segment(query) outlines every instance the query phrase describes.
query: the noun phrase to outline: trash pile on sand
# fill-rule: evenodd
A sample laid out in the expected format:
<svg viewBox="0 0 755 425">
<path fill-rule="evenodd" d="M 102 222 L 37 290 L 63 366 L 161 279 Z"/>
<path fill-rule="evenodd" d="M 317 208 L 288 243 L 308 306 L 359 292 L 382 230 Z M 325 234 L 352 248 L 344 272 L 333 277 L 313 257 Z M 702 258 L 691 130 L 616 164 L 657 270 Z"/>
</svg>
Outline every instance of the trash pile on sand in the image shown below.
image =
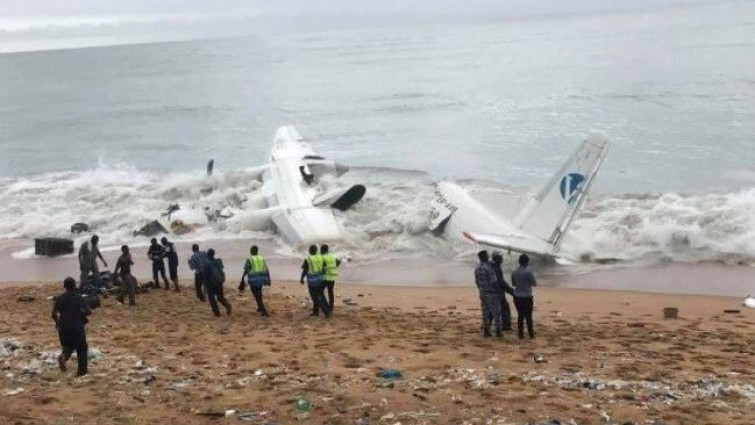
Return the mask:
<svg viewBox="0 0 755 425">
<path fill-rule="evenodd" d="M 523 381 L 538 383 L 547 386 L 556 386 L 565 390 L 606 391 L 609 397 L 619 397 L 626 401 L 636 401 L 642 403 L 657 401 L 670 405 L 682 400 L 702 400 L 713 401 L 724 396 L 738 398 L 755 405 L 755 386 L 751 384 L 728 383 L 717 377 L 692 381 L 673 382 L 667 381 L 662 382 L 644 381 L 609 380 L 593 377 L 580 373 L 564 373 L 554 376 L 548 376 L 538 373 L 530 373 L 523 377 Z"/>
<path fill-rule="evenodd" d="M 9 383 L 14 384 L 20 384 L 28 381 L 34 377 L 51 370 L 56 370 L 58 366 L 57 360 L 60 350 L 56 348 L 44 347 L 36 345 L 25 345 L 17 338 L 4 337 L 6 338 L 0 338 L 0 370 L 3 374 L 2 378 Z M 102 359 L 104 355 L 99 349 L 89 347 L 89 361 L 94 362 Z M 3 395 L 17 395 L 15 394 L 8 394 L 7 390 Z M 73 356 L 74 360 L 76 356 L 74 352 Z"/>
</svg>

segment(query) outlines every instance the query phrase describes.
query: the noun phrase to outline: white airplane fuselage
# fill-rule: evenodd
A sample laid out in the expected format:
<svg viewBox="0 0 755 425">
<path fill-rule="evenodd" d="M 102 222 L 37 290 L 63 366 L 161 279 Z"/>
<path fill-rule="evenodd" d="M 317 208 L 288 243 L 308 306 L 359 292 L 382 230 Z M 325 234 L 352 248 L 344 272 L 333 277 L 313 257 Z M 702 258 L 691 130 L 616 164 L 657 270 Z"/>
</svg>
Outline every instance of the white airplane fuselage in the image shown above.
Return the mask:
<svg viewBox="0 0 755 425">
<path fill-rule="evenodd" d="M 448 182 L 440 182 L 437 186 L 437 203 L 446 203 L 449 208 L 453 209 L 453 214 L 444 222 L 443 233 L 448 237 L 460 240 L 469 240 L 469 234 L 479 233 L 495 229 L 495 234 L 505 237 L 517 245 L 517 252 L 534 253 L 543 256 L 549 256 L 554 255 L 554 247 L 533 239 L 514 224 L 513 218 L 505 217 L 472 197 L 466 189 L 454 183 Z"/>
<path fill-rule="evenodd" d="M 280 235 L 289 242 L 295 244 L 318 243 L 325 241 L 343 239 L 343 231 L 331 208 L 316 206 L 313 201 L 319 193 L 317 186 L 304 177 L 310 175 L 309 162 L 313 160 L 319 162 L 311 147 L 305 142 L 292 126 L 278 128 L 270 155 L 270 163 L 262 173 L 263 191 L 271 217 L 272 222 Z M 331 163 L 335 173 L 335 164 Z"/>
</svg>

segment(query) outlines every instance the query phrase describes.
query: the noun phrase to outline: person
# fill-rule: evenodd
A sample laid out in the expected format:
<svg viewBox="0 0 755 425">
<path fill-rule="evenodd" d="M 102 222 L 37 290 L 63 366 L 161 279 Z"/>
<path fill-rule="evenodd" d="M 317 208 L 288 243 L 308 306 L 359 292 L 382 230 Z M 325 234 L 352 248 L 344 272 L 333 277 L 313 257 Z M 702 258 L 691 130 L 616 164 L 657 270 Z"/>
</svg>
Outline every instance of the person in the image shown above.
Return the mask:
<svg viewBox="0 0 755 425">
<path fill-rule="evenodd" d="M 487 251 L 483 250 L 478 253 L 479 263 L 475 269 L 474 273 L 476 286 L 478 287 L 481 306 L 483 335 L 486 337 L 491 337 L 490 329 L 491 325 L 491 321 L 495 323 L 495 333 L 497 337 L 502 337 L 500 307 L 501 303 L 498 291 L 498 284 L 492 264 L 489 261 L 489 256 Z"/>
<path fill-rule="evenodd" d="M 82 243 L 78 252 L 78 258 L 80 266 L 80 280 L 79 284 L 82 288 L 87 281 L 90 272 L 93 274 L 95 281 L 99 281 L 99 276 L 100 274 L 97 262 L 97 257 L 101 260 L 104 266 L 107 267 L 107 263 L 103 257 L 98 247 L 99 237 L 95 233 L 89 241 Z"/>
<path fill-rule="evenodd" d="M 206 269 L 203 274 L 205 277 L 205 282 L 207 290 L 207 297 L 214 315 L 217 317 L 221 316 L 218 306 L 218 301 L 225 307 L 227 315 L 231 315 L 232 308 L 230 304 L 224 296 L 223 285 L 225 281 L 224 265 L 220 258 L 215 258 L 215 249 L 208 249 L 207 254 L 209 261 Z"/>
<path fill-rule="evenodd" d="M 530 339 L 534 339 L 534 329 L 532 316 L 534 303 L 533 292 L 532 288 L 538 285 L 533 273 L 529 268 L 529 258 L 527 254 L 522 254 L 519 258 L 519 267 L 512 272 L 511 280 L 513 288 L 514 302 L 518 316 L 518 334 L 520 339 L 524 338 L 523 326 L 526 320 L 528 333 Z"/>
<path fill-rule="evenodd" d="M 324 273 L 324 287 L 323 291 L 327 290 L 328 299 L 330 312 L 332 313 L 334 309 L 334 285 L 339 273 L 338 269 L 341 263 L 341 260 L 334 257 L 329 251 L 329 246 L 326 244 L 322 244 L 320 250 L 323 259 Z"/>
<path fill-rule="evenodd" d="M 267 317 L 269 315 L 263 303 L 262 292 L 263 286 L 269 286 L 271 282 L 269 271 L 263 256 L 259 255 L 259 248 L 255 245 L 250 248 L 250 256 L 245 262 L 243 272 L 239 286 L 239 291 L 243 292 L 245 285 L 248 284 L 257 304 L 257 310 L 261 316 Z"/>
<path fill-rule="evenodd" d="M 58 366 L 64 373 L 67 369 L 66 364 L 75 350 L 78 364 L 76 376 L 82 376 L 88 374 L 88 345 L 86 339 L 85 325 L 88 321 L 87 316 L 91 315 L 91 311 L 81 296 L 77 293 L 75 280 L 68 276 L 64 281 L 65 292 L 55 298 L 51 316 L 55 323 L 62 349 L 62 353 L 58 356 Z"/>
<path fill-rule="evenodd" d="M 327 319 L 330 317 L 330 308 L 324 294 L 324 289 L 323 260 L 322 256 L 318 254 L 318 250 L 316 245 L 309 246 L 309 255 L 302 264 L 302 271 L 300 279 L 300 284 L 304 284 L 304 278 L 306 277 L 310 296 L 313 302 L 313 307 L 312 316 L 318 316 L 321 309 Z"/>
<path fill-rule="evenodd" d="M 169 290 L 170 286 L 166 275 L 164 262 L 165 250 L 163 246 L 157 243 L 157 239 L 153 237 L 147 254 L 152 263 L 153 282 L 155 283 L 155 287 L 159 289 L 159 281 L 158 272 L 164 281 L 164 290 Z"/>
<path fill-rule="evenodd" d="M 123 303 L 126 296 L 129 298 L 129 305 L 135 305 L 136 287 L 136 281 L 131 272 L 131 267 L 134 265 L 129 248 L 126 244 L 121 247 L 122 254 L 118 259 L 115 266 L 114 273 L 119 279 L 121 283 L 121 293 L 117 298 L 118 303 Z"/>
<path fill-rule="evenodd" d="M 174 243 L 170 242 L 166 237 L 161 237 L 161 243 L 164 249 L 166 258 L 167 258 L 168 262 L 169 277 L 173 284 L 176 292 L 180 291 L 179 285 L 178 274 L 178 266 L 179 264 L 177 252 Z"/>
<path fill-rule="evenodd" d="M 505 280 L 504 274 L 502 269 L 503 257 L 500 252 L 494 251 L 491 256 L 493 268 L 495 273 L 498 286 L 498 291 L 501 302 L 501 309 L 500 307 L 502 330 L 504 331 L 508 331 L 512 330 L 511 313 L 510 307 L 506 299 L 506 293 L 513 295 L 513 290 L 509 284 Z"/>
<path fill-rule="evenodd" d="M 188 260 L 189 267 L 193 270 L 195 275 L 194 279 L 196 294 L 197 298 L 202 302 L 206 302 L 204 293 L 206 289 L 206 285 L 205 278 L 203 274 L 204 270 L 208 268 L 210 260 L 206 252 L 199 250 L 199 246 L 193 243 L 192 248 L 193 255 Z"/>
</svg>

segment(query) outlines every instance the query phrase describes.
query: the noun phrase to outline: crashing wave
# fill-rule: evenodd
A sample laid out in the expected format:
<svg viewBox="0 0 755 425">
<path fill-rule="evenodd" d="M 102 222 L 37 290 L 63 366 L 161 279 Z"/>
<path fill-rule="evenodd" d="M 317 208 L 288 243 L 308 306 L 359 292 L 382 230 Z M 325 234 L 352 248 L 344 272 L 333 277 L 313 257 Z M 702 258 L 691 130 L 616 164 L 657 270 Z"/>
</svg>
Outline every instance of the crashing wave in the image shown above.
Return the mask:
<svg viewBox="0 0 755 425">
<path fill-rule="evenodd" d="M 51 173 L 24 178 L 0 178 L 0 239 L 29 238 L 44 236 L 69 237 L 71 223 L 86 222 L 109 244 L 144 242 L 143 238 L 133 236 L 133 231 L 158 217 L 173 203 L 182 207 L 173 218 L 192 225 L 193 232 L 175 237 L 179 240 L 196 240 L 276 237 L 268 221 L 258 213 L 263 206 L 260 181 L 244 170 L 219 172 L 209 177 L 199 173 L 158 174 L 139 170 L 127 164 L 101 164 L 98 168 L 84 172 Z M 573 257 L 592 261 L 613 258 L 629 261 L 651 259 L 666 261 L 718 261 L 749 264 L 755 257 L 755 217 L 750 213 L 755 207 L 755 188 L 729 193 L 689 194 L 637 194 L 592 196 L 564 240 L 562 249 Z M 458 259 L 474 251 L 474 245 L 440 239 L 428 231 L 429 205 L 435 186 L 426 173 L 384 168 L 355 168 L 342 184 L 359 181 L 368 184 L 367 194 L 362 203 L 347 212 L 337 212 L 347 232 L 346 248 L 366 259 L 417 256 Z M 477 191 L 510 193 L 514 189 L 489 182 L 463 181 L 463 185 Z M 211 222 L 206 220 L 206 211 L 232 211 L 232 217 Z M 339 183 L 325 180 L 326 187 Z"/>
</svg>

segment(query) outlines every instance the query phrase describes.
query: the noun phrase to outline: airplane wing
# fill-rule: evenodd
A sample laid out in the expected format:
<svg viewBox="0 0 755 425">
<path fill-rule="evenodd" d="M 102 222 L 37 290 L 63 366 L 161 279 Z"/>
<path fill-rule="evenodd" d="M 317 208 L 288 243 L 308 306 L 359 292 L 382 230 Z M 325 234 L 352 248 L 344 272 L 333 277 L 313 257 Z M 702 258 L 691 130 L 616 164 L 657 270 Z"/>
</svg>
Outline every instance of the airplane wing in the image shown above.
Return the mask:
<svg viewBox="0 0 755 425">
<path fill-rule="evenodd" d="M 483 234 L 468 232 L 463 232 L 463 235 L 470 240 L 479 244 L 516 252 L 523 253 L 540 257 L 549 257 L 556 258 L 553 245 L 545 242 L 536 238 L 518 235 L 507 235 L 507 236 Z"/>
</svg>

